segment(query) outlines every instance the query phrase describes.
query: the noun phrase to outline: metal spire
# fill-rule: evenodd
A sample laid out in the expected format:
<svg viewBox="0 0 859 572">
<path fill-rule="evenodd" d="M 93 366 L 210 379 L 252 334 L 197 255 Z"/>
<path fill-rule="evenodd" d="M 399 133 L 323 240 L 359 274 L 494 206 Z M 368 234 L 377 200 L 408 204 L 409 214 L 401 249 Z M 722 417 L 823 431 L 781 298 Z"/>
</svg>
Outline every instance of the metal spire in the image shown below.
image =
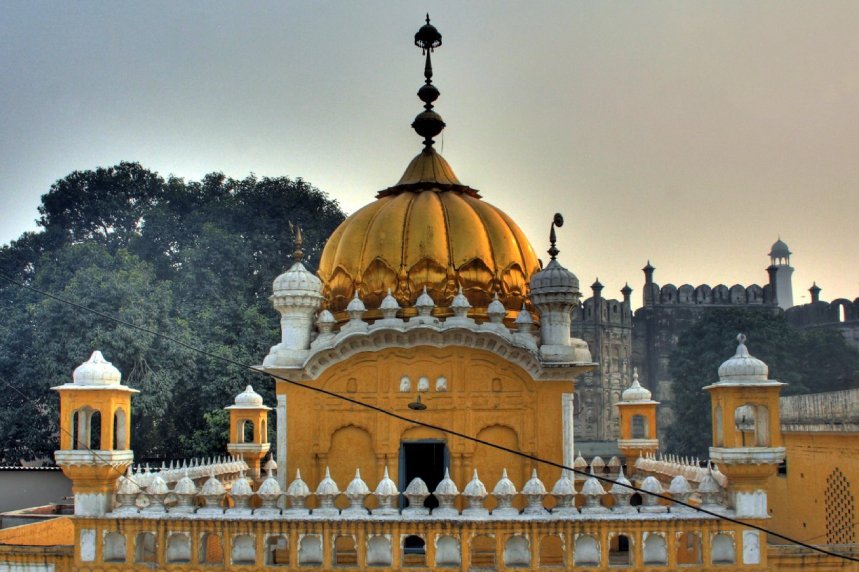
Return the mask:
<svg viewBox="0 0 859 572">
<path fill-rule="evenodd" d="M 551 260 L 555 260 L 559 251 L 556 247 L 556 238 L 555 227 L 559 228 L 563 226 L 564 220 L 561 213 L 555 213 L 551 226 L 549 239 L 550 243 L 550 247 L 547 252 L 550 254 Z"/>
<path fill-rule="evenodd" d="M 424 102 L 424 111 L 417 115 L 411 126 L 420 136 L 424 137 L 425 151 L 429 151 L 434 143 L 433 138 L 444 130 L 445 124 L 440 115 L 433 111 L 433 103 L 440 95 L 439 91 L 432 83 L 432 76 L 431 53 L 438 47 L 442 46 L 442 36 L 435 27 L 431 25 L 429 16 L 427 13 L 426 22 L 415 35 L 415 45 L 421 48 L 422 52 L 426 57 L 424 73 L 425 83 L 419 90 L 417 94 L 420 100 Z"/>
</svg>

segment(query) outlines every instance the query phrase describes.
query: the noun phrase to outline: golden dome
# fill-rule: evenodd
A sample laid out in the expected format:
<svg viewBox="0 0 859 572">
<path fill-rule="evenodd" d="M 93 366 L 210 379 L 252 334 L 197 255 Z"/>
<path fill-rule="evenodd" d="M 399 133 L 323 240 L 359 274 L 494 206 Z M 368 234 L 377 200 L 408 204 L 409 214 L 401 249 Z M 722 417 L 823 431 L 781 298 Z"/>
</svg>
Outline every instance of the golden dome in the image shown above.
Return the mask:
<svg viewBox="0 0 859 572">
<path fill-rule="evenodd" d="M 320 259 L 319 272 L 328 306 L 338 320 L 346 319 L 345 310 L 356 289 L 368 309 L 366 318 L 381 317 L 378 309 L 389 288 L 408 315 L 414 313 L 412 306 L 425 287 L 437 306 L 436 313 L 446 315 L 460 285 L 473 308 L 473 314 L 483 317 L 496 292 L 508 310 L 518 311 L 527 299 L 529 277 L 539 270 L 539 262 L 530 243 L 515 222 L 500 210 L 482 200 L 477 191 L 461 184 L 445 159 L 429 146 L 411 162 L 397 185 L 379 192 L 376 200 L 348 217 L 329 238 Z"/>
</svg>

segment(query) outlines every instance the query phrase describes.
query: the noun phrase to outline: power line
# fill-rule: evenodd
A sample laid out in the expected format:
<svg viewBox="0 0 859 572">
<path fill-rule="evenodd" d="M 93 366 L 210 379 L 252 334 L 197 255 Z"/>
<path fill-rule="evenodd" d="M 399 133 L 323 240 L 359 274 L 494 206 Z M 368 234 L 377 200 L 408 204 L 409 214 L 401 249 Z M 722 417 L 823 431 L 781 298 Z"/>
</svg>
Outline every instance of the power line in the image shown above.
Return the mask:
<svg viewBox="0 0 859 572">
<path fill-rule="evenodd" d="M 529 460 L 615 485 L 619 485 L 641 494 L 645 494 L 683 506 L 727 522 L 754 529 L 822 554 L 855 562 L 859 562 L 858 558 L 830 551 L 787 536 L 758 525 L 717 513 L 665 495 L 648 491 L 613 480 L 607 477 L 590 473 L 516 450 L 447 428 L 403 416 L 387 409 L 318 387 L 291 380 L 256 367 L 197 347 L 166 334 L 161 333 L 66 299 L 16 280 L 0 272 L 0 277 L 18 286 L 60 302 L 109 320 L 121 325 L 165 339 L 196 353 L 233 365 L 274 378 L 280 381 L 359 406 L 405 422 L 431 429 L 518 456 Z"/>
</svg>

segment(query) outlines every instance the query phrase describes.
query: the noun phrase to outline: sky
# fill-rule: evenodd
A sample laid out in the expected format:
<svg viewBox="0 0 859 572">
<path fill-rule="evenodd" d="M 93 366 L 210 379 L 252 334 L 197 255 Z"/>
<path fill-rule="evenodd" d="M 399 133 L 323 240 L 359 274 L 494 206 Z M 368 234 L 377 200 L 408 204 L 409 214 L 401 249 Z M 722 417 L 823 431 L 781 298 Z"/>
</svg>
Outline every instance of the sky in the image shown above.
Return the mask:
<svg viewBox="0 0 859 572">
<path fill-rule="evenodd" d="M 644 264 L 650 259 L 658 284 L 765 284 L 769 248 L 779 235 L 793 251 L 795 304 L 809 301 L 807 289 L 816 280 L 824 300 L 859 297 L 859 159 L 859 4 L 854 1 L 598 2 L 369 2 L 61 2 L 4 0 L 0 20 L 0 245 L 34 228 L 40 196 L 69 172 L 134 160 L 159 173 L 195 180 L 215 170 L 240 179 L 248 175 L 301 177 L 331 195 L 349 214 L 374 199 L 375 192 L 394 184 L 422 144 L 409 125 L 421 108 L 415 93 L 423 80 L 423 59 L 412 39 L 428 10 L 444 41 L 433 57 L 435 84 L 442 93 L 435 106 L 448 125 L 436 144 L 462 181 L 517 220 L 543 259 L 553 212 L 562 212 L 567 222 L 558 234 L 559 260 L 580 278 L 584 291 L 598 277 L 610 298 L 628 281 L 640 306 Z"/>
</svg>

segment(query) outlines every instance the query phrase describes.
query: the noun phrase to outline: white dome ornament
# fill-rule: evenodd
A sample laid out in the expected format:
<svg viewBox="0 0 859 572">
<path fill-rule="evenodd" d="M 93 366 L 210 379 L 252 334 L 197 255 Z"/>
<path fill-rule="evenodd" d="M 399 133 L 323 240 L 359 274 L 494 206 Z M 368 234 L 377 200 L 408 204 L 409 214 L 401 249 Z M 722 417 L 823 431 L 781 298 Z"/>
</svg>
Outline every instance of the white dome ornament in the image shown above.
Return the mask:
<svg viewBox="0 0 859 572">
<path fill-rule="evenodd" d="M 448 468 L 445 468 L 444 478 L 440 481 L 433 494 L 440 505 L 432 511 L 433 516 L 457 516 L 459 512 L 454 505 L 457 496 L 459 495 L 459 491 L 455 483 L 450 477 Z"/>
<path fill-rule="evenodd" d="M 318 503 L 318 508 L 314 509 L 312 514 L 322 516 L 335 516 L 339 515 L 339 509 L 335 506 L 335 502 L 340 493 L 338 486 L 335 481 L 331 478 L 329 467 L 326 467 L 325 475 L 318 485 L 315 493 Z"/>
<path fill-rule="evenodd" d="M 652 393 L 648 390 L 640 385 L 637 367 L 633 369 L 633 380 L 631 386 L 622 392 L 621 398 L 623 402 L 647 402 L 651 401 Z"/>
<path fill-rule="evenodd" d="M 669 486 L 668 492 L 674 500 L 680 503 L 688 503 L 693 492 L 687 479 L 682 475 L 677 475 L 672 480 Z M 684 504 L 679 504 L 675 503 L 671 508 L 671 512 L 688 512 L 694 510 Z"/>
<path fill-rule="evenodd" d="M 445 322 L 445 326 L 449 327 L 456 326 L 475 326 L 475 322 L 472 318 L 468 318 L 467 315 L 472 306 L 464 294 L 461 284 L 458 289 L 458 293 L 454 297 L 450 307 L 455 316 L 448 318 Z"/>
<path fill-rule="evenodd" d="M 468 506 L 463 511 L 462 515 L 470 516 L 485 517 L 489 515 L 489 511 L 484 506 L 484 502 L 487 496 L 487 492 L 485 486 L 479 479 L 477 469 L 474 470 L 472 480 L 466 486 L 463 492 L 463 496 L 466 501 Z"/>
<path fill-rule="evenodd" d="M 289 500 L 290 508 L 284 509 L 284 514 L 302 515 L 306 515 L 310 512 L 306 506 L 306 502 L 311 493 L 309 487 L 301 477 L 300 469 L 297 469 L 295 478 L 288 487 L 285 496 Z"/>
<path fill-rule="evenodd" d="M 104 358 L 100 351 L 94 351 L 86 362 L 82 363 L 73 371 L 73 381 L 75 385 L 88 386 L 111 386 L 120 385 L 121 381 L 121 372 Z"/>
<path fill-rule="evenodd" d="M 195 509 L 194 502 L 198 490 L 194 482 L 189 476 L 187 468 L 183 471 L 183 477 L 176 483 L 173 492 L 177 499 L 177 503 L 169 509 L 169 513 L 189 514 L 193 513 Z"/>
<path fill-rule="evenodd" d="M 251 385 L 247 385 L 244 391 L 238 394 L 233 402 L 237 408 L 259 408 L 263 407 L 263 400 L 262 396 L 255 392 Z"/>
<path fill-rule="evenodd" d="M 750 383 L 755 384 L 768 381 L 768 366 L 762 361 L 750 355 L 745 344 L 746 337 L 743 333 L 737 335 L 738 346 L 735 355 L 721 364 L 718 371 L 720 383 L 732 383 L 739 384 Z"/>
<path fill-rule="evenodd" d="M 260 486 L 256 494 L 260 498 L 261 506 L 254 510 L 254 514 L 261 515 L 275 515 L 280 514 L 280 509 L 276 506 L 282 495 L 282 489 L 273 474 L 274 467 L 271 466 L 275 463 L 271 459 L 266 465 L 267 477 Z"/>
<path fill-rule="evenodd" d="M 606 494 L 602 485 L 595 476 L 590 476 L 584 483 L 580 494 L 585 498 L 585 503 L 581 510 L 582 514 L 597 514 L 608 513 L 609 509 L 601 505 L 601 499 Z"/>
<path fill-rule="evenodd" d="M 429 491 L 425 482 L 420 478 L 416 476 L 409 484 L 404 493 L 408 501 L 408 506 L 402 510 L 404 515 L 429 515 L 429 509 L 424 506 L 424 502 L 429 495 Z"/>
<path fill-rule="evenodd" d="M 165 499 L 170 492 L 164 480 L 159 474 L 155 474 L 150 483 L 147 487 L 145 493 L 149 503 L 143 512 L 152 513 L 162 513 L 166 512 L 165 503 Z"/>
<path fill-rule="evenodd" d="M 203 498 L 205 505 L 198 510 L 198 514 L 223 514 L 224 510 L 222 505 L 224 497 L 226 493 L 224 486 L 216 477 L 213 470 L 209 478 L 204 484 L 199 493 Z"/>
<path fill-rule="evenodd" d="M 342 511 L 344 515 L 367 515 L 370 511 L 363 505 L 366 498 L 371 493 L 365 481 L 361 478 L 360 469 L 356 469 L 355 476 L 346 488 L 345 495 L 348 499 L 351 505 Z"/>
<path fill-rule="evenodd" d="M 396 315 L 401 311 L 400 304 L 392 293 L 392 288 L 387 288 L 387 294 L 381 303 L 379 309 L 383 317 L 375 321 L 372 328 L 385 327 L 391 327 L 401 329 L 406 323 Z"/>
<path fill-rule="evenodd" d="M 551 492 L 556 501 L 556 505 L 552 510 L 552 515 L 561 517 L 572 515 L 578 512 L 575 506 L 575 497 L 576 493 L 573 480 L 567 476 L 568 471 L 563 469 L 561 475 L 555 483 Z"/>
<path fill-rule="evenodd" d="M 536 469 L 533 469 L 531 479 L 523 486 L 522 493 L 526 500 L 527 504 L 522 514 L 533 515 L 538 515 L 545 514 L 546 511 L 543 505 L 543 500 L 546 495 L 546 490 L 544 484 L 538 477 Z"/>
<path fill-rule="evenodd" d="M 428 293 L 426 285 L 424 286 L 422 292 L 418 297 L 414 306 L 418 313 L 418 315 L 411 318 L 410 321 L 419 324 L 434 325 L 438 325 L 438 320 L 431 315 L 433 310 L 435 307 L 435 303 L 432 298 Z"/>
<path fill-rule="evenodd" d="M 610 490 L 611 495 L 614 499 L 614 505 L 612 511 L 620 513 L 633 513 L 637 512 L 635 507 L 631 506 L 630 500 L 635 492 L 631 487 L 631 483 L 626 477 L 621 466 L 612 486 Z"/>
<path fill-rule="evenodd" d="M 664 490 L 660 482 L 654 476 L 649 476 L 645 478 L 640 487 L 644 494 L 641 494 L 642 499 L 642 503 L 639 508 L 639 512 L 644 513 L 664 513 L 668 511 L 667 507 L 659 504 L 659 496 L 663 495 Z"/>
<path fill-rule="evenodd" d="M 244 471 L 241 471 L 238 479 L 233 482 L 230 492 L 230 495 L 235 505 L 227 509 L 225 514 L 238 515 L 250 515 L 252 511 L 250 507 L 250 502 L 251 498 L 254 494 L 249 481 L 245 476 Z"/>
<path fill-rule="evenodd" d="M 508 477 L 506 468 L 503 468 L 501 477 L 493 489 L 492 494 L 498 504 L 492 512 L 492 516 L 508 516 L 506 517 L 518 516 L 519 510 L 513 506 L 513 502 L 518 492 L 514 484 Z"/>
<path fill-rule="evenodd" d="M 125 474 L 119 478 L 118 485 L 116 492 L 116 497 L 119 504 L 113 511 L 116 514 L 126 514 L 137 513 L 136 501 L 141 491 L 140 487 L 136 483 L 132 471 L 131 465 L 129 465 Z"/>
<path fill-rule="evenodd" d="M 310 347 L 314 349 L 329 344 L 335 338 L 336 334 L 334 328 L 337 322 L 333 314 L 328 309 L 324 309 L 317 314 L 316 323 L 316 327 L 318 331 L 317 337 L 312 342 Z"/>
<path fill-rule="evenodd" d="M 390 479 L 387 466 L 386 465 L 383 477 L 378 484 L 373 494 L 378 500 L 378 507 L 373 512 L 374 515 L 396 515 L 400 511 L 393 505 L 399 497 L 399 492 L 395 482 Z"/>
</svg>

